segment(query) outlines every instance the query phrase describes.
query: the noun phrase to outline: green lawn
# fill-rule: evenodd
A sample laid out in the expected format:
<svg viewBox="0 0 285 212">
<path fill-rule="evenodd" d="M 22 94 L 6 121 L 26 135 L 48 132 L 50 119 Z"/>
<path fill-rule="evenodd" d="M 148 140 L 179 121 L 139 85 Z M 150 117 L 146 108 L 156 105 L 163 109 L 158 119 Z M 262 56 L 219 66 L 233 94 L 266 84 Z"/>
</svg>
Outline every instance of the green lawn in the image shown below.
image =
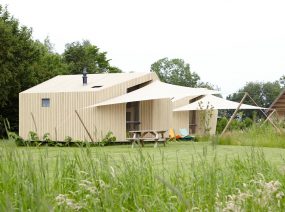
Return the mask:
<svg viewBox="0 0 285 212">
<path fill-rule="evenodd" d="M 223 210 L 227 211 L 236 210 L 262 210 L 283 211 L 285 207 L 284 193 L 285 179 L 284 171 L 285 163 L 283 159 L 285 155 L 285 149 L 273 148 L 257 148 L 242 146 L 213 145 L 209 142 L 170 142 L 164 148 L 161 144 L 155 149 L 152 144 L 147 144 L 143 149 L 138 146 L 124 145 L 85 148 L 73 147 L 17 147 L 13 142 L 3 141 L 0 145 L 0 211 L 12 211 L 16 210 L 25 211 L 91 211 L 113 210 L 118 211 L 148 211 Z"/>
<path fill-rule="evenodd" d="M 132 148 L 131 145 L 117 145 L 101 147 L 90 147 L 89 150 L 96 155 L 96 153 L 102 153 L 108 155 L 112 160 L 117 161 L 121 160 L 123 158 L 131 158 L 138 155 L 139 151 L 143 154 L 155 159 L 155 164 L 160 166 L 162 154 L 165 162 L 170 167 L 175 166 L 178 160 L 181 162 L 186 163 L 195 160 L 202 160 L 206 159 L 210 160 L 216 157 L 220 162 L 230 159 L 239 157 L 241 158 L 250 153 L 253 149 L 263 152 L 266 159 L 276 165 L 280 166 L 285 165 L 283 158 L 285 157 L 285 149 L 277 148 L 242 146 L 220 145 L 213 145 L 209 142 L 169 142 L 165 148 L 162 144 L 155 148 L 154 148 L 153 144 L 147 144 L 145 147 L 141 148 L 137 145 Z M 74 154 L 81 153 L 86 148 L 72 147 L 16 147 L 13 143 L 9 142 L 6 144 L 2 143 L 2 146 L 8 146 L 26 152 L 31 152 L 35 156 L 48 152 L 48 159 L 53 160 L 58 154 L 66 154 L 72 157 Z"/>
</svg>

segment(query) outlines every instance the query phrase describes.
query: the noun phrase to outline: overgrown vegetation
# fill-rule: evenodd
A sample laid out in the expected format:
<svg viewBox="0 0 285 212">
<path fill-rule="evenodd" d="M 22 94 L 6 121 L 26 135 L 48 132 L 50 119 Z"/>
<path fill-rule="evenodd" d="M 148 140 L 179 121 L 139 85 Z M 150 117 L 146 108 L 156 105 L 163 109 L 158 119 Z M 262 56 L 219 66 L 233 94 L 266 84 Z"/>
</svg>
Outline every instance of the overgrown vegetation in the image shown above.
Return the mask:
<svg viewBox="0 0 285 212">
<path fill-rule="evenodd" d="M 205 211 L 261 211 L 265 210 L 278 211 L 284 211 L 284 190 L 285 180 L 283 171 L 279 171 L 276 166 L 267 161 L 262 151 L 252 149 L 241 157 L 220 160 L 214 155 L 209 158 L 207 146 L 203 146 L 203 154 L 197 156 L 187 153 L 187 160 L 181 160 L 178 153 L 175 158 L 169 159 L 162 149 L 154 154 L 146 154 L 139 149 L 133 149 L 133 154 L 115 160 L 111 155 L 103 153 L 96 147 L 97 151 L 93 151 L 89 148 L 83 148 L 76 151 L 65 153 L 61 151 L 55 153 L 50 150 L 54 148 L 16 148 L 1 144 L 0 151 L 0 211 L 11 211 L 15 210 L 24 211 L 103 211 L 107 210 L 120 211 L 184 211 L 188 210 Z M 192 149 L 194 144 L 188 143 L 188 148 Z"/>
<path fill-rule="evenodd" d="M 280 132 L 277 130 L 272 126 L 268 124 L 263 125 L 259 124 L 253 124 L 252 126 L 243 130 L 234 130 L 226 132 L 222 137 L 219 137 L 217 142 L 218 144 L 227 145 L 234 145 L 251 146 L 268 147 L 272 147 L 285 148 L 285 133 L 282 127 Z"/>
<path fill-rule="evenodd" d="M 251 127 L 254 122 L 253 119 L 249 118 L 250 117 L 246 117 L 243 119 L 238 118 L 233 120 L 230 125 L 228 129 L 229 131 L 236 130 L 245 130 L 247 128 Z M 223 117 L 218 119 L 216 129 L 216 133 L 219 134 L 221 133 L 226 126 L 229 120 L 227 117 L 223 116 Z"/>
</svg>

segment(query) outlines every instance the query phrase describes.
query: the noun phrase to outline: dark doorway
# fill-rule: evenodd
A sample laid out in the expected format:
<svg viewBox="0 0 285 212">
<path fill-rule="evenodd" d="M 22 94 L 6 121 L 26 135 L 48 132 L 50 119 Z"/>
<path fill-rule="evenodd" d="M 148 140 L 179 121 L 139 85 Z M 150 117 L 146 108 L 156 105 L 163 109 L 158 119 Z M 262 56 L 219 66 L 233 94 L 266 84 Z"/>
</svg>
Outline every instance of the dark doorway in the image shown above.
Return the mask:
<svg viewBox="0 0 285 212">
<path fill-rule="evenodd" d="M 140 116 L 140 102 L 130 102 L 126 104 L 126 129 L 127 131 L 138 130 L 140 129 L 140 123 L 141 125 Z M 127 93 L 129 93 L 136 90 L 142 88 L 152 82 L 150 81 L 148 81 L 143 83 L 127 88 Z"/>
<path fill-rule="evenodd" d="M 197 131 L 197 111 L 195 110 L 191 111 L 190 109 L 189 114 L 189 133 L 191 134 L 195 134 Z M 193 102 L 197 101 L 203 97 L 204 96 L 199 96 L 195 98 L 194 98 L 189 101 L 189 103 L 193 103 Z"/>
<path fill-rule="evenodd" d="M 140 102 L 128 102 L 126 106 L 126 127 L 127 131 L 135 130 L 139 130 L 140 126 L 140 121 L 139 112 Z"/>
</svg>

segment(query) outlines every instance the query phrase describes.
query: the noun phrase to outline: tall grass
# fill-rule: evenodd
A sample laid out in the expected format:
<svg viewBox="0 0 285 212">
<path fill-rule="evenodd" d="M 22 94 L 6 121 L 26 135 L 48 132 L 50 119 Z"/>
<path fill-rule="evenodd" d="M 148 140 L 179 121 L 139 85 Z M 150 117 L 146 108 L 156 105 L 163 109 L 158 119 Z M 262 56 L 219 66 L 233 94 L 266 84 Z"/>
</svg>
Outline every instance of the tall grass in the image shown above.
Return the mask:
<svg viewBox="0 0 285 212">
<path fill-rule="evenodd" d="M 36 155 L 33 148 L 16 148 L 3 145 L 0 149 L 0 211 L 84 211 L 100 211 L 104 210 L 125 211 L 155 211 L 216 210 L 262 210 L 283 211 L 285 204 L 282 191 L 284 191 L 285 179 L 284 173 L 279 172 L 273 165 L 266 161 L 262 151 L 253 149 L 247 153 L 245 157 L 222 161 L 215 159 L 209 160 L 206 151 L 198 158 L 189 157 L 190 163 L 185 163 L 177 158 L 176 167 L 169 169 L 166 163 L 163 150 L 160 156 L 161 163 L 156 165 L 153 157 L 137 149 L 137 154 L 123 157 L 119 160 L 114 160 L 110 155 L 101 153 L 99 148 L 95 153 L 88 148 L 84 148 L 70 154 L 62 152 L 51 156 L 48 148 L 40 148 Z"/>
<path fill-rule="evenodd" d="M 278 132 L 276 129 L 269 125 L 259 126 L 261 125 L 253 125 L 253 126 L 244 130 L 240 130 L 232 131 L 228 132 L 221 137 L 218 137 L 218 141 L 217 142 L 218 144 L 227 145 L 232 145 L 251 146 L 268 147 L 272 147 L 285 148 L 285 135 L 284 131 Z"/>
</svg>

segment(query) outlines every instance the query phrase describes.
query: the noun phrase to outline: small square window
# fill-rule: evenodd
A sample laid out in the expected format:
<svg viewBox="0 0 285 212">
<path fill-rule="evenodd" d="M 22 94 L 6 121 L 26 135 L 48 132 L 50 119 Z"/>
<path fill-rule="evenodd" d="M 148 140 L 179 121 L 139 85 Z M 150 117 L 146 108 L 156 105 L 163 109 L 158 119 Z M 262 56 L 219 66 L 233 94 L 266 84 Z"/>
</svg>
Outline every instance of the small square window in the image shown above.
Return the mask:
<svg viewBox="0 0 285 212">
<path fill-rule="evenodd" d="M 43 98 L 42 101 L 42 107 L 50 107 L 50 99 L 48 98 Z"/>
</svg>

